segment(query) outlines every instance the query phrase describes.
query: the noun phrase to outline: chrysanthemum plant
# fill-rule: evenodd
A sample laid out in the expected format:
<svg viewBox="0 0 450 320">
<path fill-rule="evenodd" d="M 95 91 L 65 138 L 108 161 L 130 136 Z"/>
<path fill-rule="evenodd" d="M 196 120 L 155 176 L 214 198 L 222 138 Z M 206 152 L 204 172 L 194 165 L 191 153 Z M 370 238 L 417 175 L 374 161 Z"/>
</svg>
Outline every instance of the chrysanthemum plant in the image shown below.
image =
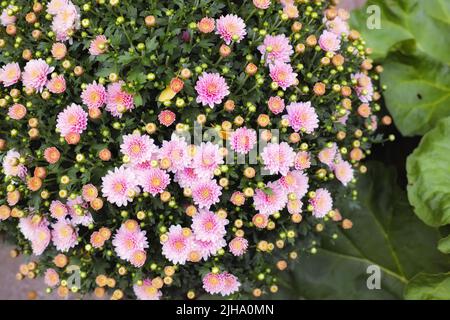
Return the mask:
<svg viewBox="0 0 450 320">
<path fill-rule="evenodd" d="M 99 297 L 109 293 L 114 300 L 126 297 L 145 299 L 194 298 L 208 293 L 239 298 L 253 295 L 259 297 L 278 290 L 277 270 L 284 270 L 302 255 L 315 253 L 322 237 L 335 237 L 335 227 L 351 228 L 352 222 L 332 204 L 336 197 L 356 198 L 354 186 L 358 175 L 367 169 L 361 162 L 370 152 L 371 144 L 384 141 L 382 135 L 374 135 L 379 124 L 389 125 L 391 118 L 379 116 L 378 67 L 374 68 L 359 33 L 348 28 L 348 13 L 326 0 L 181 1 L 75 0 L 32 1 L 1 1 L 0 60 L 0 150 L 1 170 L 0 227 L 18 246 L 12 253 L 30 255 L 30 263 L 21 267 L 18 278 L 43 275 L 49 291 L 57 290 L 59 295 L 94 292 Z"/>
</svg>

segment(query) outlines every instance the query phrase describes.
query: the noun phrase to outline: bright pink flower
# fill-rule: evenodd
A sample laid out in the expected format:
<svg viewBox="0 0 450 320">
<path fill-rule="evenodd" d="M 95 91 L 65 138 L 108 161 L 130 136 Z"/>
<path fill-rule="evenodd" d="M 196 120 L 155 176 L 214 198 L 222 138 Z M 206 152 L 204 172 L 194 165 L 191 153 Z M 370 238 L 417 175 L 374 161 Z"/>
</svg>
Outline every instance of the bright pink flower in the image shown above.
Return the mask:
<svg viewBox="0 0 450 320">
<path fill-rule="evenodd" d="M 174 123 L 176 119 L 176 114 L 173 112 L 169 110 L 164 110 L 159 113 L 158 118 L 159 122 L 163 125 L 167 127 L 168 127 Z"/>
<path fill-rule="evenodd" d="M 44 60 L 40 59 L 36 60 L 31 60 L 25 65 L 23 74 L 22 75 L 22 81 L 25 87 L 34 89 L 40 92 L 42 92 L 48 81 L 48 75 L 53 72 L 54 68 L 49 66 Z"/>
<path fill-rule="evenodd" d="M 271 4 L 271 0 L 253 0 L 253 3 L 256 8 L 264 10 L 269 8 Z"/>
<path fill-rule="evenodd" d="M 193 239 L 192 232 L 188 229 L 184 229 L 179 225 L 169 227 L 169 232 L 167 233 L 168 239 L 162 243 L 162 254 L 171 262 L 175 264 L 185 264 L 191 251 L 191 246 Z"/>
<path fill-rule="evenodd" d="M 52 237 L 53 243 L 58 251 L 66 252 L 77 245 L 78 231 L 66 220 L 62 219 L 55 222 L 57 223 L 52 224 Z"/>
<path fill-rule="evenodd" d="M 285 193 L 294 193 L 299 199 L 303 198 L 306 194 L 308 190 L 309 185 L 308 184 L 309 179 L 306 174 L 301 171 L 295 170 L 289 172 L 284 176 L 278 180 L 282 188 L 284 189 Z"/>
<path fill-rule="evenodd" d="M 227 272 L 225 272 L 221 274 L 221 276 L 223 284 L 221 292 L 220 292 L 222 296 L 227 296 L 236 292 L 239 291 L 240 283 L 237 277 Z"/>
<path fill-rule="evenodd" d="M 144 279 L 142 285 L 138 285 L 138 284 L 133 285 L 133 290 L 138 300 L 160 300 L 160 299 L 162 295 L 161 291 L 152 285 L 152 283 L 151 279 Z"/>
<path fill-rule="evenodd" d="M 58 114 L 56 127 L 59 129 L 61 136 L 65 137 L 69 134 L 73 133 L 82 134 L 87 127 L 88 115 L 83 109 L 82 107 L 76 104 L 72 104 L 62 111 L 62 112 Z"/>
<path fill-rule="evenodd" d="M 137 179 L 133 171 L 133 170 L 122 167 L 118 168 L 115 168 L 114 171 L 109 171 L 107 175 L 102 178 L 102 191 L 103 195 L 107 198 L 108 202 L 115 204 L 120 207 L 128 204 L 128 202 L 132 202 L 134 197 L 138 193 L 139 189 L 137 187 Z"/>
<path fill-rule="evenodd" d="M 320 47 L 325 51 L 328 52 L 336 52 L 340 49 L 341 45 L 340 38 L 334 33 L 325 30 L 319 38 L 318 42 Z"/>
<path fill-rule="evenodd" d="M 147 192 L 154 196 L 163 192 L 170 183 L 170 177 L 165 171 L 158 168 L 151 168 L 151 169 L 144 171 L 139 178 L 139 183 L 142 188 L 144 192 Z"/>
<path fill-rule="evenodd" d="M 342 160 L 339 160 L 334 166 L 334 172 L 337 179 L 345 186 L 350 182 L 351 182 L 354 177 L 354 172 L 352 167 L 350 163 L 346 161 Z"/>
<path fill-rule="evenodd" d="M 64 93 L 66 90 L 66 83 L 65 79 L 63 75 L 59 75 L 59 76 L 54 77 L 48 81 L 47 85 L 46 85 L 48 89 L 51 93 L 58 94 Z"/>
<path fill-rule="evenodd" d="M 146 250 L 149 246 L 146 235 L 146 232 L 141 230 L 137 224 L 129 223 L 125 222 L 117 231 L 113 238 L 112 243 L 114 247 L 115 251 L 119 258 L 131 262 L 133 255 L 137 252 L 141 252 Z"/>
<path fill-rule="evenodd" d="M 285 104 L 284 100 L 281 97 L 277 96 L 273 96 L 275 97 L 270 97 L 268 102 L 268 106 L 270 110 L 273 114 L 277 115 L 283 112 L 285 108 Z"/>
<path fill-rule="evenodd" d="M 202 241 L 194 237 L 194 239 L 191 245 L 191 252 L 198 252 L 205 261 L 212 255 L 216 255 L 218 251 L 226 246 L 226 242 L 224 238 L 219 238 L 213 241 Z"/>
<path fill-rule="evenodd" d="M 197 182 L 203 180 L 209 180 L 206 178 L 201 178 L 195 173 L 195 169 L 190 167 L 188 167 L 183 169 L 176 172 L 174 180 L 179 184 L 181 188 L 190 188 Z"/>
<path fill-rule="evenodd" d="M 226 233 L 225 227 L 229 222 L 228 220 L 220 217 L 216 214 L 208 210 L 200 209 L 198 213 L 193 216 L 192 221 L 192 225 L 191 227 L 194 233 L 195 238 L 202 241 L 211 241 L 213 242 L 220 239 L 224 237 Z"/>
<path fill-rule="evenodd" d="M 83 91 L 81 95 L 81 98 L 84 104 L 90 109 L 94 109 L 101 108 L 106 103 L 107 95 L 105 87 L 101 84 L 97 84 L 94 80 L 94 82 L 88 85 L 87 86 Z"/>
<path fill-rule="evenodd" d="M 209 107 L 213 108 L 215 104 L 220 104 L 226 96 L 230 94 L 229 88 L 224 78 L 220 74 L 216 73 L 208 73 L 204 72 L 199 78 L 196 84 L 195 88 L 198 95 L 196 101 L 204 106 L 208 105 Z"/>
<path fill-rule="evenodd" d="M 221 191 L 222 187 L 217 184 L 215 180 L 211 180 L 209 181 L 200 181 L 196 183 L 192 186 L 192 195 L 194 203 L 200 207 L 200 208 L 204 208 L 208 209 L 212 205 L 219 202 L 221 198 L 219 198 L 222 193 Z"/>
<path fill-rule="evenodd" d="M 309 202 L 313 207 L 313 215 L 318 218 L 322 218 L 325 216 L 332 210 L 333 202 L 331 195 L 329 191 L 323 188 L 321 188 L 315 191 L 315 197 L 311 198 Z"/>
<path fill-rule="evenodd" d="M 246 253 L 248 246 L 248 240 L 242 237 L 236 237 L 232 239 L 229 244 L 229 249 L 231 253 L 235 256 L 241 256 Z"/>
<path fill-rule="evenodd" d="M 220 153 L 219 146 L 210 142 L 204 143 L 203 141 L 200 146 L 197 148 L 196 153 L 193 158 L 193 165 L 195 172 L 200 178 L 205 179 L 209 179 L 213 177 L 214 171 L 216 169 L 223 163 L 223 157 Z"/>
<path fill-rule="evenodd" d="M 115 117 L 121 118 L 123 113 L 129 110 L 134 109 L 134 100 L 133 95 L 129 93 L 122 89 L 123 85 L 125 84 L 122 80 L 108 85 L 107 92 L 107 100 L 106 110 L 108 111 Z"/>
<path fill-rule="evenodd" d="M 301 103 L 292 103 L 286 107 L 288 115 L 283 117 L 288 119 L 290 127 L 296 132 L 301 131 L 310 134 L 319 126 L 319 122 L 317 114 L 314 109 L 311 105 L 311 102 Z"/>
<path fill-rule="evenodd" d="M 267 215 L 271 215 L 277 212 L 282 210 L 285 206 L 287 202 L 287 195 L 284 191 L 279 182 L 269 182 L 264 189 L 256 189 L 253 199 L 255 208 L 258 211 L 262 214 Z"/>
<path fill-rule="evenodd" d="M 276 62 L 269 65 L 270 72 L 270 76 L 273 81 L 284 90 L 291 86 L 295 85 L 297 82 L 297 73 L 293 73 L 292 65 L 280 62 Z"/>
<path fill-rule="evenodd" d="M 250 152 L 253 148 L 257 141 L 257 136 L 255 130 L 243 127 L 236 130 L 231 134 L 230 138 L 231 148 L 235 151 L 241 154 L 246 154 Z"/>
<path fill-rule="evenodd" d="M 142 135 L 139 133 L 135 133 L 123 136 L 123 142 L 120 146 L 121 153 L 129 157 L 131 163 L 136 164 L 151 160 L 153 155 L 157 153 L 158 149 L 155 145 L 153 140 L 147 135 Z"/>
<path fill-rule="evenodd" d="M 257 50 L 258 49 L 262 55 L 262 58 L 266 60 L 266 64 L 277 62 L 286 63 L 290 62 L 290 56 L 294 53 L 293 48 L 290 43 L 288 38 L 284 35 L 277 35 L 273 36 L 267 34 L 262 45 L 258 46 Z"/>
<path fill-rule="evenodd" d="M 91 41 L 89 51 L 91 55 L 96 56 L 100 55 L 106 52 L 108 45 L 108 39 L 103 35 L 98 35 L 96 38 Z"/>
<path fill-rule="evenodd" d="M 263 150 L 261 154 L 262 159 L 266 170 L 269 170 L 270 174 L 276 174 L 281 173 L 282 175 L 286 175 L 290 168 L 294 163 L 295 153 L 288 143 L 283 142 L 279 144 L 275 143 L 269 143 Z"/>
<path fill-rule="evenodd" d="M 205 276 L 204 276 L 202 281 L 203 283 L 203 287 L 206 292 L 210 294 L 216 294 L 221 293 L 224 287 L 224 283 L 222 278 L 220 274 L 209 273 Z"/>
<path fill-rule="evenodd" d="M 216 34 L 220 35 L 220 36 L 228 46 L 232 41 L 239 43 L 247 34 L 246 30 L 246 26 L 244 20 L 237 16 L 232 14 L 225 15 L 227 16 L 222 16 L 216 20 L 216 30 L 217 28 Z"/>
<path fill-rule="evenodd" d="M 300 170 L 304 170 L 310 168 L 311 164 L 310 155 L 308 152 L 304 151 L 301 151 L 297 153 L 295 158 L 294 161 L 294 165 L 295 169 Z"/>
<path fill-rule="evenodd" d="M 0 69 L 0 83 L 3 83 L 3 87 L 7 87 L 11 86 L 15 84 L 20 80 L 21 76 L 21 72 L 20 67 L 18 63 L 9 63 L 5 65 Z"/>
<path fill-rule="evenodd" d="M 176 172 L 184 169 L 190 165 L 191 159 L 190 155 L 188 153 L 188 146 L 184 138 L 174 134 L 170 141 L 163 141 L 162 147 L 160 148 L 159 157 L 161 159 L 170 159 L 170 166 L 168 170 L 172 172 Z"/>
</svg>

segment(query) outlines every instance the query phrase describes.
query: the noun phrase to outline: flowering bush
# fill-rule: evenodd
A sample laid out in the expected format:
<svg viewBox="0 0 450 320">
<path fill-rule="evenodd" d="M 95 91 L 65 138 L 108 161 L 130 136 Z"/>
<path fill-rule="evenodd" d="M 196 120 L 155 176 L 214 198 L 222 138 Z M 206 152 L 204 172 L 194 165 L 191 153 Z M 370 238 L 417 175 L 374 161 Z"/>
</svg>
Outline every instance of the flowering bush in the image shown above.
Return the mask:
<svg viewBox="0 0 450 320">
<path fill-rule="evenodd" d="M 358 32 L 348 29 L 348 13 L 326 0 L 180 1 L 74 0 L 28 1 L 2 1 L 0 44 L 1 132 L 0 148 L 1 172 L 0 226 L 17 244 L 20 252 L 37 255 L 39 262 L 20 271 L 27 276 L 44 275 L 46 284 L 64 297 L 69 291 L 104 295 L 107 287 L 115 300 L 124 297 L 147 299 L 195 297 L 206 293 L 239 298 L 251 293 L 256 297 L 277 290 L 276 269 L 283 270 L 303 252 L 314 253 L 322 236 L 333 237 L 336 224 L 349 229 L 352 223 L 332 205 L 335 198 L 356 197 L 355 183 L 358 174 L 367 170 L 360 162 L 370 153 L 371 144 L 383 141 L 382 135 L 376 135 L 380 97 L 376 83 L 381 68 L 374 68 Z M 80 269 L 81 284 L 71 286 L 68 280 L 75 265 Z M 391 119 L 385 116 L 380 123 L 389 124 Z"/>
</svg>

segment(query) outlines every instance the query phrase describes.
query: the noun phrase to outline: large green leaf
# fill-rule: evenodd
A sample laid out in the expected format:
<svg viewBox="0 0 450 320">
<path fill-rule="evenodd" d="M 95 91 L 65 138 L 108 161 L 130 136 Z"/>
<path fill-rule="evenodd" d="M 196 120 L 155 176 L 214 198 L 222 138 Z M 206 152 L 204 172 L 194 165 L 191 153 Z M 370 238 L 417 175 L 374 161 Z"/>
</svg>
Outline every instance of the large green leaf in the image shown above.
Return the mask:
<svg viewBox="0 0 450 320">
<path fill-rule="evenodd" d="M 418 217 L 431 226 L 442 226 L 450 223 L 450 167 L 449 163 L 450 147 L 450 116 L 440 121 L 435 128 L 424 136 L 419 146 L 408 159 L 407 164 L 408 179 L 409 183 L 408 190 L 408 196 L 410 201 L 413 206 Z M 448 107 L 450 110 L 450 103 Z"/>
<path fill-rule="evenodd" d="M 438 244 L 438 249 L 442 252 L 448 254 L 450 254 L 450 235 L 440 240 Z"/>
<path fill-rule="evenodd" d="M 423 224 L 414 214 L 406 198 L 406 194 L 397 186 L 395 170 L 374 162 L 369 167 L 369 173 L 358 182 L 360 197 L 359 204 L 351 204 L 350 199 L 340 199 L 337 205 L 343 215 L 353 221 L 354 225 L 352 229 L 340 232 L 337 241 L 326 241 L 316 255 L 302 257 L 295 269 L 284 280 L 288 287 L 284 293 L 296 298 L 319 299 L 399 299 L 403 297 L 403 289 L 411 278 L 420 272 L 439 272 L 448 271 L 450 264 L 449 258 L 438 251 L 436 246 L 440 236 L 438 231 Z M 366 283 L 369 276 L 367 268 L 372 265 L 379 266 L 381 273 L 381 290 L 369 290 Z"/>
<path fill-rule="evenodd" d="M 420 274 L 412 279 L 406 288 L 405 293 L 405 298 L 412 300 L 450 300 L 450 273 L 444 273 L 442 274 Z"/>
</svg>

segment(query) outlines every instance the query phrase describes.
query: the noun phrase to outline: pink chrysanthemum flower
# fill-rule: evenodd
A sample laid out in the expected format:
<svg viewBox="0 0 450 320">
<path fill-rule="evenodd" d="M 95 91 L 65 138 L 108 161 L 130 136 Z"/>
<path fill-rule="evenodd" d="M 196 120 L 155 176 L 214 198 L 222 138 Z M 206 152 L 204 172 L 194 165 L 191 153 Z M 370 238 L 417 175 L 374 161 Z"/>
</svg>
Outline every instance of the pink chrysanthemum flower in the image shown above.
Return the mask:
<svg viewBox="0 0 450 320">
<path fill-rule="evenodd" d="M 295 19 L 299 17 L 299 11 L 297 6 L 292 4 L 287 4 L 289 5 L 284 6 L 283 11 L 283 13 L 287 15 L 289 19 Z"/>
<path fill-rule="evenodd" d="M 204 241 L 194 238 L 194 239 L 191 245 L 191 253 L 196 252 L 200 254 L 202 259 L 206 261 L 210 256 L 215 255 L 216 255 L 218 251 L 226 246 L 226 242 L 224 238 L 219 238 L 213 241 Z"/>
<path fill-rule="evenodd" d="M 81 98 L 84 104 L 90 109 L 94 109 L 103 107 L 103 106 L 106 102 L 107 95 L 105 87 L 101 84 L 97 84 L 94 80 L 94 82 L 88 85 L 87 86 L 83 91 L 81 95 Z"/>
<path fill-rule="evenodd" d="M 113 238 L 112 243 L 114 247 L 115 251 L 119 258 L 130 262 L 136 252 L 144 251 L 149 247 L 146 235 L 146 232 L 141 230 L 137 224 L 125 222 L 117 231 Z"/>
<path fill-rule="evenodd" d="M 352 167 L 350 163 L 346 161 L 340 160 L 334 166 L 334 172 L 337 179 L 345 186 L 350 182 L 351 182 L 354 177 L 354 172 Z"/>
<path fill-rule="evenodd" d="M 144 192 L 147 192 L 154 196 L 163 192 L 170 183 L 170 177 L 165 171 L 158 168 L 151 168 L 151 169 L 144 171 L 139 178 L 140 184 Z"/>
<path fill-rule="evenodd" d="M 326 25 L 329 31 L 337 35 L 338 36 L 342 36 L 342 34 L 349 34 L 350 30 L 348 23 L 346 21 L 339 17 L 335 17 L 333 20 L 329 21 L 326 22 Z"/>
<path fill-rule="evenodd" d="M 10 15 L 9 16 L 8 11 L 13 8 L 13 7 L 14 6 L 10 5 L 4 9 L 3 10 L 0 16 L 0 24 L 5 27 L 12 24 L 15 24 L 17 17 L 14 15 Z"/>
<path fill-rule="evenodd" d="M 208 210 L 204 210 L 200 209 L 198 213 L 193 216 L 192 221 L 192 225 L 191 227 L 194 233 L 195 238 L 202 241 L 209 241 L 213 242 L 219 239 L 224 237 L 226 233 L 225 227 L 229 222 L 228 220 L 220 217 L 216 214 Z"/>
<path fill-rule="evenodd" d="M 225 272 L 221 274 L 221 275 L 223 286 L 222 284 L 222 289 L 220 292 L 222 296 L 227 296 L 236 292 L 239 291 L 240 283 L 237 277 L 227 272 Z"/>
<path fill-rule="evenodd" d="M 51 238 L 51 233 L 48 227 L 49 223 L 45 218 L 34 216 L 30 216 L 25 218 L 21 218 L 19 222 L 19 228 L 26 239 L 30 241 L 31 243 L 33 254 L 37 256 L 41 255 L 49 245 Z"/>
<path fill-rule="evenodd" d="M 195 173 L 195 169 L 190 167 L 188 167 L 183 169 L 176 172 L 174 180 L 179 184 L 181 188 L 190 188 L 197 182 L 203 180 L 208 180 L 204 178 L 202 179 Z"/>
<path fill-rule="evenodd" d="M 281 173 L 282 175 L 286 175 L 290 168 L 294 163 L 295 153 L 288 143 L 283 142 L 279 144 L 277 143 L 269 143 L 263 150 L 261 154 L 262 159 L 266 170 L 269 170 L 270 174 L 276 174 Z"/>
<path fill-rule="evenodd" d="M 53 224 L 52 225 L 52 239 L 54 244 L 58 251 L 66 252 L 70 249 L 76 246 L 78 242 L 77 240 L 78 234 L 76 229 L 66 220 L 62 219 Z"/>
<path fill-rule="evenodd" d="M 299 199 L 294 199 L 296 200 L 289 200 L 287 206 L 288 212 L 291 214 L 298 214 L 302 212 L 302 208 L 303 204 Z"/>
<path fill-rule="evenodd" d="M 193 240 L 192 233 L 190 229 L 184 229 L 179 225 L 171 226 L 167 234 L 167 240 L 162 243 L 162 254 L 171 262 L 175 264 L 185 264 L 191 251 L 191 244 Z"/>
<path fill-rule="evenodd" d="M 90 44 L 89 53 L 94 56 L 97 56 L 102 54 L 106 52 L 108 47 L 108 39 L 103 35 L 99 35 L 94 39 L 92 40 Z"/>
<path fill-rule="evenodd" d="M 285 108 L 285 104 L 284 100 L 281 97 L 277 96 L 273 96 L 275 97 L 270 97 L 268 101 L 268 106 L 270 110 L 273 114 L 277 115 L 283 112 Z"/>
<path fill-rule="evenodd" d="M 203 283 L 203 287 L 206 292 L 210 294 L 217 294 L 221 292 L 224 288 L 224 282 L 221 276 L 221 274 L 209 273 L 207 275 L 203 277 L 202 281 Z"/>
<path fill-rule="evenodd" d="M 230 138 L 231 148 L 235 151 L 241 154 L 246 154 L 250 152 L 253 148 L 256 143 L 257 139 L 256 130 L 250 129 L 244 127 L 236 130 L 231 134 Z"/>
<path fill-rule="evenodd" d="M 51 93 L 58 94 L 64 93 L 66 90 L 66 83 L 65 79 L 63 75 L 60 75 L 53 78 L 49 80 L 46 86 Z"/>
<path fill-rule="evenodd" d="M 356 80 L 357 81 L 357 85 L 355 86 L 355 90 L 361 102 L 366 103 L 372 102 L 374 91 L 373 85 L 371 80 L 368 76 L 363 73 L 358 73 L 356 74 L 352 74 L 351 76 L 352 80 Z"/>
<path fill-rule="evenodd" d="M 311 102 L 307 102 L 305 103 L 292 103 L 287 106 L 286 109 L 288 113 L 284 118 L 288 119 L 290 127 L 296 132 L 301 131 L 310 134 L 319 126 L 319 122 L 317 114 L 314 109 L 311 105 Z"/>
<path fill-rule="evenodd" d="M 246 253 L 248 246 L 248 240 L 242 237 L 236 237 L 232 239 L 229 244 L 229 249 L 231 253 L 235 256 L 241 256 Z"/>
<path fill-rule="evenodd" d="M 4 87 L 8 87 L 13 85 L 17 83 L 20 80 L 21 76 L 21 71 L 20 67 L 18 63 L 9 63 L 5 65 L 0 69 L 0 83 L 4 83 L 3 84 Z"/>
<path fill-rule="evenodd" d="M 229 14 L 225 16 L 222 16 L 216 20 L 216 34 L 220 35 L 220 36 L 228 46 L 232 41 L 239 43 L 242 39 L 243 40 L 247 33 L 246 30 L 246 26 L 244 20 L 236 15 Z"/>
<path fill-rule="evenodd" d="M 267 214 L 257 213 L 252 218 L 252 222 L 255 226 L 256 228 L 263 229 L 267 227 L 268 223 L 268 216 Z"/>
<path fill-rule="evenodd" d="M 327 52 L 331 52 L 336 53 L 339 49 L 340 51 L 341 43 L 340 39 L 335 33 L 324 30 L 320 37 L 318 41 L 319 45 L 322 49 L 323 50 Z"/>
<path fill-rule="evenodd" d="M 107 198 L 108 202 L 115 204 L 120 207 L 128 204 L 128 202 L 132 202 L 134 197 L 139 190 L 137 187 L 137 179 L 131 169 L 127 169 L 123 167 L 115 168 L 114 171 L 109 171 L 107 175 L 102 178 L 102 191 L 103 195 Z"/>
<path fill-rule="evenodd" d="M 293 48 L 290 43 L 288 38 L 284 35 L 278 35 L 274 36 L 270 35 L 266 35 L 266 36 L 262 45 L 258 46 L 257 50 L 258 49 L 262 55 L 262 58 L 266 60 L 266 64 L 278 62 L 286 63 L 290 62 L 290 56 L 294 53 Z"/>
<path fill-rule="evenodd" d="M 55 201 L 52 201 L 49 209 L 50 213 L 53 218 L 58 220 L 65 219 L 68 213 L 68 209 L 66 205 L 61 202 L 57 200 L 53 200 Z"/>
<path fill-rule="evenodd" d="M 211 180 L 209 181 L 201 181 L 194 184 L 192 188 L 192 195 L 194 203 L 200 207 L 200 208 L 204 208 L 208 209 L 212 205 L 219 202 L 220 200 L 219 198 L 222 193 L 221 191 L 222 187 L 217 184 L 215 180 Z"/>
<path fill-rule="evenodd" d="M 220 153 L 219 146 L 210 142 L 203 143 L 198 147 L 194 156 L 192 165 L 195 169 L 195 173 L 202 179 L 209 179 L 213 177 L 214 171 L 216 169 L 223 163 L 223 157 Z"/>
<path fill-rule="evenodd" d="M 89 204 L 85 202 L 81 196 L 79 196 L 74 199 L 69 199 L 66 204 L 67 208 L 68 208 L 68 212 L 71 218 L 71 224 L 74 226 L 82 225 L 86 227 L 90 225 L 90 224 L 94 222 L 93 218 L 91 214 L 87 209 Z M 81 212 L 78 210 L 77 209 L 81 209 Z"/>
<path fill-rule="evenodd" d="M 84 185 L 82 189 L 82 197 L 84 201 L 90 202 L 94 200 L 98 197 L 98 191 L 97 187 L 92 184 L 86 184 L 88 185 Z"/>
<path fill-rule="evenodd" d="M 271 0 L 253 0 L 253 3 L 256 8 L 264 10 L 269 8 L 271 4 Z"/>
<path fill-rule="evenodd" d="M 144 279 L 142 285 L 138 285 L 138 284 L 133 285 L 133 290 L 138 300 L 160 300 L 160 299 L 162 295 L 161 291 L 157 288 L 153 286 L 152 281 L 151 279 Z"/>
<path fill-rule="evenodd" d="M 313 209 L 312 213 L 315 217 L 319 218 L 323 218 L 325 216 L 332 210 L 333 202 L 330 192 L 327 189 L 321 188 L 317 190 L 316 189 L 315 196 L 308 201 L 312 205 Z"/>
<path fill-rule="evenodd" d="M 61 136 L 65 137 L 71 133 L 82 134 L 87 127 L 88 115 L 83 109 L 82 107 L 76 104 L 72 104 L 65 109 L 65 110 L 58 114 L 56 127 L 59 129 Z"/>
<path fill-rule="evenodd" d="M 158 118 L 159 122 L 166 127 L 168 127 L 172 125 L 175 122 L 176 118 L 176 114 L 173 112 L 169 110 L 164 110 L 159 113 Z"/>
<path fill-rule="evenodd" d="M 216 73 L 208 73 L 204 72 L 199 78 L 196 84 L 195 88 L 198 95 L 196 101 L 204 106 L 208 106 L 212 108 L 217 104 L 220 104 L 226 96 L 230 94 L 229 88 L 224 78 L 220 74 Z"/>
<path fill-rule="evenodd" d="M 67 53 L 67 48 L 65 44 L 63 43 L 61 43 L 57 42 L 59 43 L 54 43 L 52 46 L 51 52 L 53 57 L 57 60 L 61 60 L 64 59 Z"/>
<path fill-rule="evenodd" d="M 20 120 L 24 118 L 26 116 L 27 112 L 27 110 L 25 106 L 21 104 L 13 104 L 8 110 L 8 116 L 12 119 L 16 120 Z"/>
<path fill-rule="evenodd" d="M 232 195 L 230 199 L 230 202 L 237 206 L 242 206 L 245 202 L 245 194 L 239 191 L 235 191 Z"/>
<path fill-rule="evenodd" d="M 184 138 L 174 134 L 169 141 L 164 140 L 162 146 L 159 151 L 159 159 L 170 159 L 170 166 L 168 170 L 172 172 L 176 172 L 183 169 L 187 168 L 190 164 L 191 158 L 188 152 L 188 146 Z"/>
<path fill-rule="evenodd" d="M 318 157 L 319 161 L 327 165 L 331 168 L 333 167 L 335 159 L 336 159 L 337 151 L 337 145 L 336 143 L 332 143 L 331 147 L 326 147 L 319 152 Z"/>
<path fill-rule="evenodd" d="M 41 59 L 31 60 L 25 65 L 23 74 L 22 75 L 22 81 L 25 87 L 34 89 L 38 91 L 38 92 L 42 92 L 48 81 L 48 75 L 53 72 L 54 68 L 49 66 L 45 61 Z"/>
<path fill-rule="evenodd" d="M 115 83 L 110 84 L 107 89 L 107 100 L 106 110 L 108 111 L 115 117 L 121 118 L 123 113 L 134 108 L 134 99 L 132 94 L 130 94 L 122 89 L 124 82 L 120 81 Z"/>
<path fill-rule="evenodd" d="M 269 65 L 270 72 L 270 76 L 273 81 L 284 90 L 296 84 L 297 82 L 297 73 L 293 73 L 292 65 L 280 62 L 276 62 Z"/>
<path fill-rule="evenodd" d="M 3 159 L 2 165 L 4 172 L 5 176 L 18 177 L 24 179 L 26 176 L 28 171 L 25 165 L 19 162 L 21 157 L 20 153 L 13 149 L 12 149 L 7 152 L 7 153 Z"/>
<path fill-rule="evenodd" d="M 282 188 L 278 182 L 269 182 L 265 189 L 256 189 L 255 193 L 253 197 L 255 209 L 264 215 L 271 215 L 277 212 L 282 210 L 285 206 L 287 202 L 287 195 Z"/>
<path fill-rule="evenodd" d="M 53 288 L 59 285 L 60 281 L 60 279 L 59 275 L 56 271 L 56 270 L 52 268 L 48 268 L 45 273 L 44 276 L 44 281 L 46 285 L 52 288 Z"/>
<path fill-rule="evenodd" d="M 204 16 L 197 24 L 197 26 L 201 33 L 210 33 L 214 31 L 215 27 L 215 21 L 213 18 L 205 17 Z"/>
<path fill-rule="evenodd" d="M 57 13 L 53 19 L 52 24 L 52 29 L 57 35 L 57 41 L 64 41 L 69 39 L 69 32 L 79 28 L 80 15 L 75 5 L 69 1 L 68 4 L 61 8 L 61 10 Z"/>
<path fill-rule="evenodd" d="M 135 134 L 123 135 L 123 142 L 120 146 L 120 151 L 125 155 L 129 157 L 131 163 L 134 164 L 141 163 L 152 159 L 152 157 L 158 150 L 154 143 L 154 140 L 147 135 L 142 135 L 139 133 L 133 133 Z"/>
<path fill-rule="evenodd" d="M 301 151 L 297 153 L 294 160 L 294 165 L 295 169 L 300 170 L 305 170 L 311 167 L 311 159 L 310 154 L 306 151 Z"/>
<path fill-rule="evenodd" d="M 52 15 L 55 15 L 62 11 L 69 3 L 69 0 L 51 0 L 47 5 L 47 12 Z"/>
<path fill-rule="evenodd" d="M 308 190 L 309 184 L 308 185 L 309 180 L 308 176 L 304 172 L 297 170 L 288 172 L 288 174 L 278 180 L 281 186 L 286 193 L 294 193 L 299 199 L 303 198 L 306 194 Z"/>
</svg>

